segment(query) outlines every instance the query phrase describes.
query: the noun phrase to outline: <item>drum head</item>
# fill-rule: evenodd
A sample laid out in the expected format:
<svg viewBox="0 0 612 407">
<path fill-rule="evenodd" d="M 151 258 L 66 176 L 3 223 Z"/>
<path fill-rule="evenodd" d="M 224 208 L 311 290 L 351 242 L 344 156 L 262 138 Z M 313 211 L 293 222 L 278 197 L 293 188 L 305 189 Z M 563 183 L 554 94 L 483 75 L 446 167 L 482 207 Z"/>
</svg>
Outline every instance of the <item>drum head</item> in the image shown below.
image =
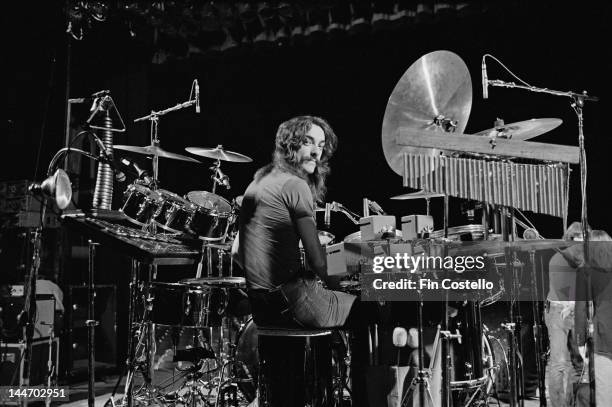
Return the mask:
<svg viewBox="0 0 612 407">
<path fill-rule="evenodd" d="M 161 197 L 165 200 L 172 201 L 189 206 L 191 205 L 190 202 L 183 198 L 177 194 L 163 189 L 158 189 L 156 192 L 161 195 Z"/>
<path fill-rule="evenodd" d="M 187 199 L 191 202 L 201 207 L 213 212 L 220 213 L 230 213 L 232 208 L 229 202 L 225 199 L 220 196 L 211 193 L 206 191 L 192 191 L 187 194 Z"/>
</svg>

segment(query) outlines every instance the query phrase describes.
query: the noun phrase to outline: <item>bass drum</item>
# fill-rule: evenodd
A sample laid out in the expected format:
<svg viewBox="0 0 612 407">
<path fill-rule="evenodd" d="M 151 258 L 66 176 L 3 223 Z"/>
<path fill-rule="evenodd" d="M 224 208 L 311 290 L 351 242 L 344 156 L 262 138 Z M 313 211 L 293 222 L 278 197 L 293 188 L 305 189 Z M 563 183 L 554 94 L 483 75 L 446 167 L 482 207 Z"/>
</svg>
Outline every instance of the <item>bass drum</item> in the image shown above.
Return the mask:
<svg viewBox="0 0 612 407">
<path fill-rule="evenodd" d="M 258 380 L 259 365 L 257 328 L 251 317 L 241 328 L 237 337 L 235 349 L 235 354 L 234 373 L 238 381 L 238 386 L 249 403 L 255 400 Z"/>
</svg>

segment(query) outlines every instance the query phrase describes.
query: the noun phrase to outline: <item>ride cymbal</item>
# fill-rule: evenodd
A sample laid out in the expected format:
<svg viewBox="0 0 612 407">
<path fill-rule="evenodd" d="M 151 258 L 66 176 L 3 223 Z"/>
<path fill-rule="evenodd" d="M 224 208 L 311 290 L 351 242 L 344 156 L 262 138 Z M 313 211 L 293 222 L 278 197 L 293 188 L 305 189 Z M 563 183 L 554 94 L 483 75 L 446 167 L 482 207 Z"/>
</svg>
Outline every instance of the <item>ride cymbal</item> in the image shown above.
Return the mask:
<svg viewBox="0 0 612 407">
<path fill-rule="evenodd" d="M 222 145 L 218 145 L 217 147 L 213 148 L 190 147 L 186 147 L 185 150 L 193 154 L 200 156 L 217 160 L 232 162 L 252 162 L 252 159 L 242 154 L 226 150 L 224 150 Z"/>
</svg>

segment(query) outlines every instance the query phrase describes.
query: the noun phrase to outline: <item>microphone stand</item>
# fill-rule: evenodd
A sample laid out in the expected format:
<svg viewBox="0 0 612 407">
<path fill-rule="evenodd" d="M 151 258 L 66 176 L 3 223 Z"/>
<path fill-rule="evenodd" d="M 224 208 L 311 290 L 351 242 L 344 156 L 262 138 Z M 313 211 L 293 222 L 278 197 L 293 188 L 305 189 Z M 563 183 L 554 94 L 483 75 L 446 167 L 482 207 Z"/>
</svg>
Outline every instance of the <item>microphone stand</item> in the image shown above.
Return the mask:
<svg viewBox="0 0 612 407">
<path fill-rule="evenodd" d="M 589 258 L 589 244 L 586 188 L 587 184 L 587 166 L 584 134 L 583 127 L 584 129 L 583 110 L 585 101 L 598 101 L 599 97 L 589 96 L 586 91 L 579 93 L 568 91 L 561 91 L 527 85 L 522 85 L 511 82 L 507 82 L 500 80 L 485 80 L 485 84 L 497 87 L 514 88 L 527 90 L 531 92 L 542 93 L 558 96 L 569 97 L 572 101 L 570 105 L 577 115 L 578 125 L 579 158 L 580 170 L 581 196 L 581 219 L 583 238 L 583 247 L 585 264 L 588 264 Z M 589 380 L 589 407 L 596 407 L 595 392 L 595 380 L 594 357 L 593 335 L 594 329 L 592 318 L 591 306 L 593 306 L 591 280 L 591 275 L 587 267 L 585 270 L 587 289 L 585 303 L 586 301 L 585 313 L 587 323 L 586 338 L 587 356 L 589 360 L 588 370 Z"/>
<path fill-rule="evenodd" d="M 153 111 L 148 115 L 134 119 L 134 123 L 147 120 L 151 121 L 151 130 L 150 135 L 151 141 L 151 145 L 159 147 L 160 143 L 158 132 L 159 118 L 171 112 L 177 111 L 194 105 L 197 103 L 197 99 L 192 99 L 190 94 L 189 100 L 166 109 L 158 111 Z M 153 190 L 157 190 L 159 167 L 159 155 L 153 155 L 152 163 L 153 173 Z"/>
</svg>

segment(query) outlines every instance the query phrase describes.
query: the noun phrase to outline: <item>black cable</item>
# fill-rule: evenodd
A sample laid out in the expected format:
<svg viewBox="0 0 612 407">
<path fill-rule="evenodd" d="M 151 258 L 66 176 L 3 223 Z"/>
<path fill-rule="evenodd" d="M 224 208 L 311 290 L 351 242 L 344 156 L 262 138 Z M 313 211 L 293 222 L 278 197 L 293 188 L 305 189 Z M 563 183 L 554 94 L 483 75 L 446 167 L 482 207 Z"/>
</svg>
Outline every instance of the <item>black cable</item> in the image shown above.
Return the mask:
<svg viewBox="0 0 612 407">
<path fill-rule="evenodd" d="M 49 108 L 51 96 L 55 75 L 56 63 L 56 52 L 55 47 L 52 52 L 51 62 L 51 66 L 48 83 L 46 98 L 45 102 L 43 106 L 43 111 L 40 135 L 37 154 L 35 166 L 34 177 L 33 179 L 38 179 L 38 173 L 41 153 L 46 127 L 47 119 Z"/>
</svg>

